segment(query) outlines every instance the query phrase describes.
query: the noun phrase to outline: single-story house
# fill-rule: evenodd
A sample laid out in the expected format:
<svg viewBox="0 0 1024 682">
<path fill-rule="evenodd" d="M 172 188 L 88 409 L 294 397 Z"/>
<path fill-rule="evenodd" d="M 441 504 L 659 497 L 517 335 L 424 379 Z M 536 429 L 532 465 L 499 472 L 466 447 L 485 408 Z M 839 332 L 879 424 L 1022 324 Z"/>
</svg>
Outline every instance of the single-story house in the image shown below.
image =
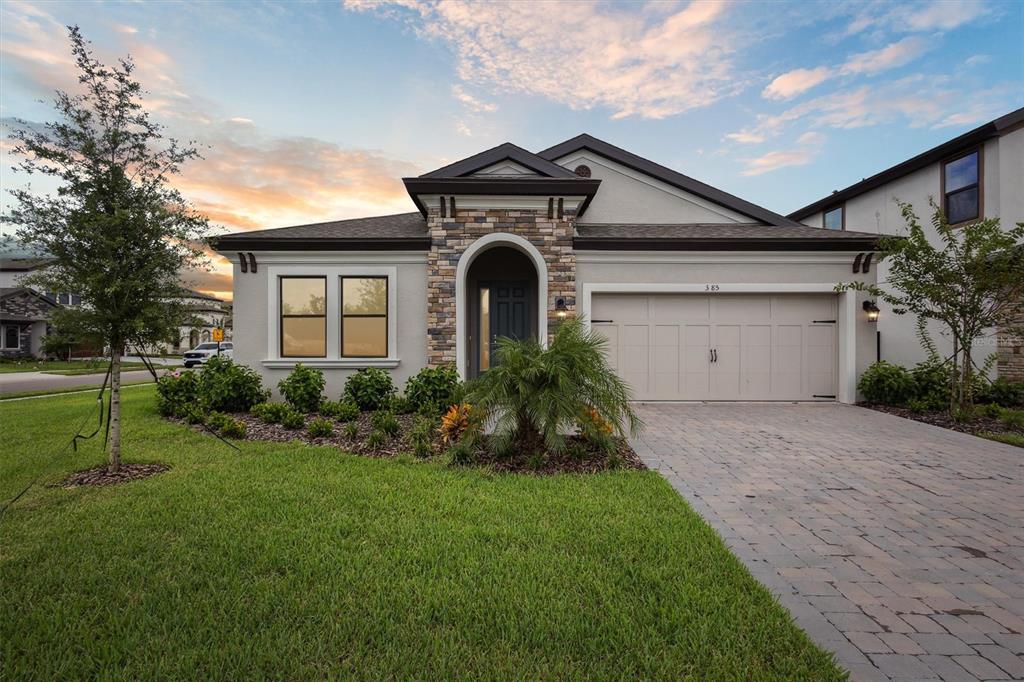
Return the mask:
<svg viewBox="0 0 1024 682">
<path fill-rule="evenodd" d="M 498 336 L 546 338 L 563 315 L 578 315 L 609 339 L 609 360 L 641 400 L 786 400 L 855 401 L 857 376 L 875 359 L 875 328 L 862 293 L 834 291 L 837 283 L 876 280 L 870 256 L 878 235 L 807 226 L 593 137 L 581 135 L 534 154 L 509 142 L 418 177 L 403 178 L 415 212 L 230 234 L 220 238 L 216 249 L 233 262 L 235 359 L 260 371 L 272 387 L 299 362 L 325 370 L 328 394 L 339 395 L 348 374 L 362 367 L 388 368 L 399 384 L 425 366 L 452 363 L 464 377 L 476 376 L 492 364 Z"/>
<path fill-rule="evenodd" d="M 886 234 L 905 234 L 905 222 L 897 201 L 910 203 L 932 241 L 938 243 L 939 236 L 930 223 L 933 210 L 930 201 L 941 207 L 952 225 L 964 225 L 982 218 L 998 218 L 1005 230 L 1024 220 L 1024 107 L 1000 117 L 807 205 L 789 214 L 789 218 L 810 226 L 839 231 L 850 228 L 869 233 Z M 884 301 L 879 301 L 878 348 L 879 358 L 909 367 L 926 359 L 927 353 L 918 339 L 916 318 L 909 315 L 896 315 Z M 975 359 L 980 365 L 993 351 L 998 353 L 997 372 L 1000 377 L 1024 382 L 1024 341 L 1015 327 L 994 331 L 975 346 Z M 930 326 L 930 335 L 941 353 L 951 354 L 952 340 L 937 323 Z M 878 282 L 886 282 L 889 264 L 883 260 L 878 267 Z M 1017 323 L 1024 328 L 1024 317 Z"/>
</svg>

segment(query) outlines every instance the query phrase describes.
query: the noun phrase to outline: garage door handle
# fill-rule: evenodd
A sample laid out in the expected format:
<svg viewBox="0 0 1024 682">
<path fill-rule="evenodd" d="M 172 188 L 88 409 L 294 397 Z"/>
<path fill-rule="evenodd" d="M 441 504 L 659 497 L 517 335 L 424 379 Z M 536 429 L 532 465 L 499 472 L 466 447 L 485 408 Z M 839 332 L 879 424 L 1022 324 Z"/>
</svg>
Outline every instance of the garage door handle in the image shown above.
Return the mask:
<svg viewBox="0 0 1024 682">
<path fill-rule="evenodd" d="M 590 321 L 592 322 L 590 323 L 613 323 L 614 321 L 615 320 L 607 319 L 608 320 L 602 319 L 595 319 Z"/>
<path fill-rule="evenodd" d="M 710 349 L 709 354 L 710 352 L 710 362 L 715 363 L 717 362 L 717 350 L 715 349 Z"/>
</svg>

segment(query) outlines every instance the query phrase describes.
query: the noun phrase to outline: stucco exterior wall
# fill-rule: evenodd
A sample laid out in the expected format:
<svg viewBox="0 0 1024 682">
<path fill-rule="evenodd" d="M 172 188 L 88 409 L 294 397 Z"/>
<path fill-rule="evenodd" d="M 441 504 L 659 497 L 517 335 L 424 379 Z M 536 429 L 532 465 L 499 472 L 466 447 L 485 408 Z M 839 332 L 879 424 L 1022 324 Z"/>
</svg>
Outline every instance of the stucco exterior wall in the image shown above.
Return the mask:
<svg viewBox="0 0 1024 682">
<path fill-rule="evenodd" d="M 234 360 L 259 371 L 266 386 L 273 389 L 274 395 L 278 399 L 277 383 L 288 375 L 296 361 L 273 361 L 277 356 L 272 345 L 278 340 L 277 332 L 271 333 L 269 297 L 277 295 L 277 277 L 291 268 L 377 268 L 383 264 L 396 267 L 395 310 L 389 311 L 395 321 L 397 365 L 387 368 L 400 390 L 407 379 L 426 365 L 426 291 L 427 275 L 425 254 L 411 254 L 325 252 L 313 254 L 272 254 L 256 252 L 259 267 L 256 273 L 241 273 L 237 261 L 233 267 L 234 297 L 233 319 Z M 326 381 L 325 395 L 334 400 L 340 397 L 346 378 L 358 369 L 359 365 L 346 363 L 338 357 L 306 362 L 323 370 Z M 337 314 L 333 316 L 328 312 L 328 330 L 338 323 Z M 271 265 L 277 274 L 270 275 Z"/>
<path fill-rule="evenodd" d="M 635 171 L 594 153 L 583 150 L 559 159 L 557 163 L 571 170 L 582 164 L 591 168 L 591 177 L 601 179 L 601 188 L 579 222 L 591 224 L 640 223 L 722 223 L 751 222 L 752 219 Z"/>
<path fill-rule="evenodd" d="M 930 224 L 933 211 L 929 203 L 930 198 L 940 203 L 940 185 L 941 163 L 937 162 L 845 202 L 845 225 L 848 230 L 897 235 L 907 231 L 897 200 L 910 203 L 929 237 L 935 244 L 939 242 L 937 234 Z M 1024 192 L 1020 191 L 1024 177 L 1024 128 L 1000 137 L 988 140 L 983 146 L 983 209 L 985 217 L 999 218 L 1005 229 L 1024 220 Z M 881 333 L 881 359 L 911 367 L 927 357 L 917 337 L 916 319 L 908 315 L 898 316 L 882 301 L 877 301 L 881 312 L 877 327 Z M 929 333 L 941 353 L 952 353 L 952 341 L 939 324 L 929 324 Z M 975 355 L 975 361 L 981 363 L 989 355 L 997 351 L 997 335 L 994 330 L 981 341 Z M 822 215 L 819 211 L 801 221 L 808 226 L 822 227 Z M 889 271 L 888 263 L 883 261 L 877 265 L 879 281 L 885 281 Z M 1003 354 L 1009 363 L 1016 356 L 1024 364 L 1024 355 L 1010 351 Z"/>
</svg>

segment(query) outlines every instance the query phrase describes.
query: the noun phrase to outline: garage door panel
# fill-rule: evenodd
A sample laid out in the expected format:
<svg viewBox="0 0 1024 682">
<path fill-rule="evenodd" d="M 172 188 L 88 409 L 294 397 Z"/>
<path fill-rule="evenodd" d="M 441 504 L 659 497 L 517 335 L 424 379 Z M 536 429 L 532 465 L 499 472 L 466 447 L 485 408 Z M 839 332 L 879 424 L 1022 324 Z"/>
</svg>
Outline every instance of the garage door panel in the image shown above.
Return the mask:
<svg viewBox="0 0 1024 682">
<path fill-rule="evenodd" d="M 608 296 L 595 295 L 593 306 L 595 318 L 613 319 L 615 323 L 596 325 L 608 337 L 616 371 L 631 386 L 638 400 L 809 400 L 816 396 L 835 396 L 837 379 L 836 319 L 836 297 L 827 295 L 755 295 L 635 294 Z"/>
</svg>

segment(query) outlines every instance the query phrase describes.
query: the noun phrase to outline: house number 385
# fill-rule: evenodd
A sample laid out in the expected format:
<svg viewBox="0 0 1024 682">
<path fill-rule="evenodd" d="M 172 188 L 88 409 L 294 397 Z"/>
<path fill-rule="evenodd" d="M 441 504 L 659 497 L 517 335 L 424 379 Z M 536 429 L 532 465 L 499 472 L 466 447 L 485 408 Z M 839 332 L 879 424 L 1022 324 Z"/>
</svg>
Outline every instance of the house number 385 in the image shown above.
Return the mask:
<svg viewBox="0 0 1024 682">
<path fill-rule="evenodd" d="M 720 290 L 720 285 L 716 284 L 706 284 L 705 291 L 716 292 Z"/>
</svg>

